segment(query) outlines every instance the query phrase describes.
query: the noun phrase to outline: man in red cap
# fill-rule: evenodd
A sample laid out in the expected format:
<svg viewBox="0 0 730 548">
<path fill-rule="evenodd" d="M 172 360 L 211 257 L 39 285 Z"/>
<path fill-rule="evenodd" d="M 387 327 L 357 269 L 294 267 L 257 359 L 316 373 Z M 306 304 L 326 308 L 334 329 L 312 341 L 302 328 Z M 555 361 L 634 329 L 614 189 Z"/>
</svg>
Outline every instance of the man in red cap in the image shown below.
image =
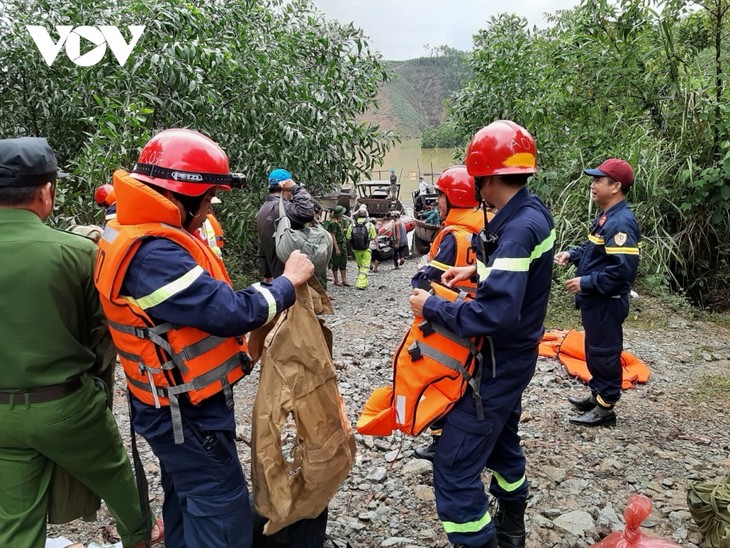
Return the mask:
<svg viewBox="0 0 730 548">
<path fill-rule="evenodd" d="M 577 266 L 576 277 L 565 281 L 566 288 L 576 295 L 576 305 L 581 311 L 581 318 L 585 333 L 585 350 L 587 365 L 592 377 L 589 383 L 591 394 L 588 398 L 568 397 L 569 402 L 584 414 L 569 419 L 571 423 L 586 426 L 615 425 L 617 419 L 613 408 L 621 394 L 622 371 L 620 356 L 623 349 L 622 325 L 629 312 L 629 294 L 638 269 L 640 248 L 640 233 L 636 219 L 625 200 L 627 194 L 634 181 L 633 170 L 627 162 L 613 157 L 594 169 L 588 169 L 583 172 L 592 177 L 591 196 L 603 211 L 592 224 L 587 241 L 579 246 L 555 255 L 555 263 L 561 266 L 571 263 Z"/>
</svg>

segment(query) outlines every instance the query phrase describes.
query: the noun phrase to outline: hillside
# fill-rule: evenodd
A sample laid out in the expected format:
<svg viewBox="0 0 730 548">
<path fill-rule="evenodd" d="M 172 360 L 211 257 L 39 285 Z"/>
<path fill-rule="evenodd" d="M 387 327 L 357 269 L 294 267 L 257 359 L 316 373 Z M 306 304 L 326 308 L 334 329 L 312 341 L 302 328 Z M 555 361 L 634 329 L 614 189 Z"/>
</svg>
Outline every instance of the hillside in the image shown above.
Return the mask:
<svg viewBox="0 0 730 548">
<path fill-rule="evenodd" d="M 438 125 L 445 116 L 444 100 L 450 92 L 458 88 L 460 80 L 454 65 L 459 63 L 452 57 L 428 57 L 404 61 L 385 61 L 391 77 L 389 81 L 382 84 L 378 96 L 378 108 L 369 110 L 362 118 L 387 130 L 399 131 L 404 137 L 417 137 L 425 127 Z"/>
</svg>

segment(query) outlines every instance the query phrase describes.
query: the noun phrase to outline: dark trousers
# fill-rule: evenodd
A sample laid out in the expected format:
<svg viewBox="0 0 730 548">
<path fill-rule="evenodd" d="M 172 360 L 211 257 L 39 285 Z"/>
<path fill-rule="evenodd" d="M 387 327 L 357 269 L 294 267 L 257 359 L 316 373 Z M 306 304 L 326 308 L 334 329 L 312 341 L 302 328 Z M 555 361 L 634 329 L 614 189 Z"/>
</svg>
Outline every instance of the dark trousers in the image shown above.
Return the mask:
<svg viewBox="0 0 730 548">
<path fill-rule="evenodd" d="M 326 529 L 328 517 L 328 509 L 326 508 L 317 518 L 300 520 L 286 527 L 273 535 L 265 536 L 263 530 L 267 518 L 254 513 L 254 535 L 253 548 L 322 548 L 326 539 Z"/>
<path fill-rule="evenodd" d="M 622 324 L 628 315 L 629 307 L 628 295 L 617 298 L 607 298 L 595 305 L 581 310 L 582 323 L 585 331 L 585 352 L 588 369 L 592 376 L 589 385 L 594 395 L 600 395 L 605 403 L 612 404 L 620 400 L 622 379 L 621 353 L 623 349 L 623 337 Z"/>
<path fill-rule="evenodd" d="M 393 261 L 394 267 L 400 267 L 401 253 L 402 248 L 400 247 L 396 247 L 394 243 L 393 248 Z"/>
<path fill-rule="evenodd" d="M 492 469 L 493 475 L 489 488 L 491 494 L 503 500 L 522 502 L 527 499 L 528 485 L 525 475 L 525 459 L 521 449 L 518 431 L 521 408 L 521 396 L 534 373 L 537 356 L 536 350 L 516 353 L 496 352 L 496 377 L 492 377 L 491 365 L 485 363 L 480 390 L 485 419 L 478 420 L 472 392 L 468 390 L 446 417 L 441 438 L 437 446 L 434 464 L 434 482 L 437 510 L 451 543 L 469 546 L 482 546 L 495 537 L 494 525 L 487 510 L 489 500 L 480 476 L 484 468 Z"/>
<path fill-rule="evenodd" d="M 162 484 L 164 491 L 163 515 L 165 526 L 165 545 L 176 548 L 233 548 L 250 548 L 252 544 L 253 517 L 243 471 L 239 462 L 235 442 L 235 432 L 231 430 L 193 431 L 184 423 L 184 444 L 174 444 L 171 421 L 168 429 L 161 433 L 158 422 L 155 437 L 145 437 L 160 462 Z M 139 417 L 135 422 L 135 429 L 142 432 L 147 425 L 139 424 Z"/>
</svg>

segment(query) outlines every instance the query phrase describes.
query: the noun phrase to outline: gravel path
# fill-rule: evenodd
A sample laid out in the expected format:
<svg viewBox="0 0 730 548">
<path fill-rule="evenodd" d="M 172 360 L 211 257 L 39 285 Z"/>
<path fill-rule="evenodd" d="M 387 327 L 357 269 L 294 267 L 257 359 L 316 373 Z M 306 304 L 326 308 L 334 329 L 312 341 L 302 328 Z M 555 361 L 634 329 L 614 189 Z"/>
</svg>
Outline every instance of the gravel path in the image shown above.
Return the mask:
<svg viewBox="0 0 730 548">
<path fill-rule="evenodd" d="M 630 493 L 641 492 L 653 500 L 654 512 L 643 524 L 643 531 L 687 547 L 697 547 L 702 539 L 687 510 L 686 489 L 692 480 L 719 480 L 730 467 L 730 434 L 727 424 L 730 369 L 730 330 L 710 323 L 686 320 L 644 298 L 634 301 L 625 332 L 625 347 L 648 363 L 653 375 L 648 384 L 626 391 L 617 409 L 618 425 L 614 428 L 583 429 L 567 423 L 572 411 L 565 397 L 586 393 L 585 385 L 569 377 L 556 359 L 540 358 L 535 376 L 523 397 L 522 434 L 531 492 L 527 514 L 528 548 L 548 547 L 565 548 L 588 546 L 608 533 L 623 527 L 623 511 Z M 416 439 L 401 435 L 375 439 L 357 435 L 358 455 L 352 473 L 330 505 L 329 533 L 335 538 L 349 541 L 353 548 L 397 546 L 431 548 L 449 546 L 435 510 L 430 463 L 413 458 L 413 447 L 428 441 L 427 436 Z M 329 286 L 336 314 L 326 320 L 335 337 L 335 359 L 340 386 L 353 426 L 372 388 L 390 383 L 390 356 L 411 321 L 407 298 L 416 261 L 411 259 L 400 270 L 385 262 L 370 278 L 370 288 L 361 292 L 352 287 Z M 248 476 L 250 468 L 250 414 L 256 387 L 256 375 L 240 384 L 236 392 L 241 461 Z M 80 542 L 103 542 L 112 520 L 103 506 L 98 521 L 49 527 L 49 537 L 61 535 Z M 141 452 L 150 484 L 151 502 L 159 515 L 162 498 L 157 461 L 142 440 Z M 122 378 L 118 374 L 115 405 L 118 424 L 128 442 L 128 423 Z M 349 262 L 348 282 L 355 283 L 355 263 Z M 725 384 L 711 382 L 722 374 Z"/>
</svg>

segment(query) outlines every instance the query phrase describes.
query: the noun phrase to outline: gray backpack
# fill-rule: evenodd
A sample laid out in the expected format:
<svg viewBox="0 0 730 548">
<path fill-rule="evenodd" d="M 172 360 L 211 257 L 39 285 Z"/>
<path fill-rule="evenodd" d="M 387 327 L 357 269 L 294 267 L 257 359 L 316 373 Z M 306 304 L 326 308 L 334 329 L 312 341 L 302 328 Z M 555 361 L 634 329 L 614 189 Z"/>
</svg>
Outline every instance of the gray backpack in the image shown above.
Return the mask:
<svg viewBox="0 0 730 548">
<path fill-rule="evenodd" d="M 332 235 L 322 225 L 306 226 L 301 229 L 293 229 L 285 211 L 283 195 L 281 195 L 279 206 L 279 217 L 276 222 L 275 243 L 277 256 L 284 264 L 294 250 L 299 250 L 308 256 L 314 265 L 315 272 L 325 272 L 331 256 L 333 246 Z"/>
</svg>

